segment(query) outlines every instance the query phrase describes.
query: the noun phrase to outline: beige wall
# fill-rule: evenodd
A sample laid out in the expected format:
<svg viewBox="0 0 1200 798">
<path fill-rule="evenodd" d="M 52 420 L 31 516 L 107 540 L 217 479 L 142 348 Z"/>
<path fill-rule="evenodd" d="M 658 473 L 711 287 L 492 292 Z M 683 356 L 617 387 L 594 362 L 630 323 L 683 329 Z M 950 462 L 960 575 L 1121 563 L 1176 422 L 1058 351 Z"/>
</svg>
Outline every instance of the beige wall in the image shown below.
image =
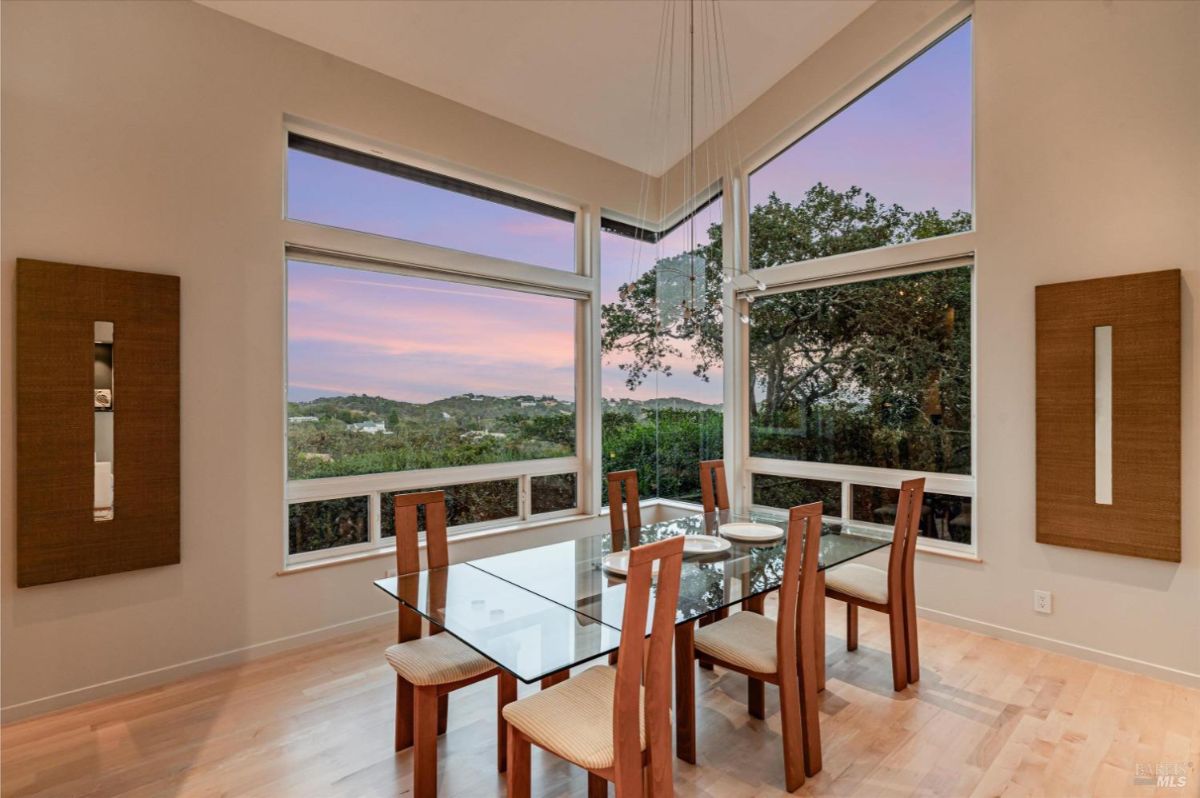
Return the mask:
<svg viewBox="0 0 1200 798">
<path fill-rule="evenodd" d="M 283 464 L 279 399 L 282 391 L 281 122 L 285 112 L 598 204 L 632 212 L 640 183 L 636 173 L 188 3 L 42 3 L 3 4 L 2 252 L 3 388 L 3 694 L 6 707 L 346 622 L 390 609 L 369 583 L 383 573 L 381 560 L 279 578 Z M 1200 675 L 1200 531 L 1194 298 L 1200 286 L 1200 54 L 1200 3 L 984 2 L 975 14 L 977 107 L 979 536 L 982 564 L 923 555 L 919 564 L 920 602 L 926 609 L 1057 641 Z M 17 256 L 178 273 L 183 276 L 183 563 L 179 566 L 16 591 L 13 564 L 12 269 Z M 1184 268 L 1184 563 L 1173 565 L 1034 544 L 1033 288 L 1037 283 L 1174 266 Z M 738 119 L 744 153 L 766 143 L 951 7 L 944 2 L 880 3 L 753 105 Z M 1032 613 L 1032 589 L 1055 591 L 1054 615 Z"/>
<path fill-rule="evenodd" d="M 384 575 L 384 560 L 280 577 L 282 485 L 283 285 L 281 211 L 283 115 L 290 114 L 535 186 L 566 198 L 634 212 L 641 187 L 641 174 L 308 48 L 189 2 L 127 3 L 3 3 L 2 253 L 3 389 L 2 695 L 6 707 L 384 612 L 392 606 L 369 582 Z M 12 336 L 12 282 L 17 256 L 170 273 L 182 276 L 182 565 L 19 590 L 15 586 Z"/>
<path fill-rule="evenodd" d="M 976 13 L 976 209 L 977 213 L 979 532 L 982 566 L 928 558 L 921 565 L 921 604 L 927 607 L 1200 676 L 1200 435 L 1196 382 L 1199 353 L 1195 310 L 1200 281 L 1200 4 L 1187 2 L 981 2 Z M 1034 288 L 1037 284 L 1166 268 L 1183 269 L 1183 562 L 1175 564 L 1035 544 Z M 1054 614 L 1045 617 L 1031 612 L 1034 588 L 1054 590 Z"/>
</svg>

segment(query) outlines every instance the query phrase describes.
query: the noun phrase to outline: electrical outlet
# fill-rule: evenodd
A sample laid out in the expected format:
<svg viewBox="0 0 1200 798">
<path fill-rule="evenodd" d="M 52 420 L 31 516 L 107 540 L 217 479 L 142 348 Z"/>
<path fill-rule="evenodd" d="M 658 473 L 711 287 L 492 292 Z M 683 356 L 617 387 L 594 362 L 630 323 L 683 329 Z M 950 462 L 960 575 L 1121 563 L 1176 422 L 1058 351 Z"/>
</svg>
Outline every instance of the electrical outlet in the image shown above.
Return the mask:
<svg viewBox="0 0 1200 798">
<path fill-rule="evenodd" d="M 388 578 L 397 576 L 397 568 L 389 568 L 385 570 L 384 578 Z"/>
<path fill-rule="evenodd" d="M 1034 610 L 1039 613 L 1046 614 L 1051 614 L 1053 605 L 1052 600 L 1052 592 L 1044 590 L 1034 590 Z"/>
</svg>

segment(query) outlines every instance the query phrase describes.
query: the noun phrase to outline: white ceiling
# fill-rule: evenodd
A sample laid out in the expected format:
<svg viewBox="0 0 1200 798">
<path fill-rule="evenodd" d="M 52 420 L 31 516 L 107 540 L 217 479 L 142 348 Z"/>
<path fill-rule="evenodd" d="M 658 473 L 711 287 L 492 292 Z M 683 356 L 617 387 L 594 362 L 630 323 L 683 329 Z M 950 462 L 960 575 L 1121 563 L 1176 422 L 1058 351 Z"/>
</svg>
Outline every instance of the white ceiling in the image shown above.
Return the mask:
<svg viewBox="0 0 1200 798">
<path fill-rule="evenodd" d="M 675 53 L 671 121 L 650 125 L 655 69 L 659 56 L 664 4 L 661 0 L 305 0 L 196 0 L 206 6 L 611 160 L 658 175 L 689 151 L 684 98 L 686 94 L 686 3 L 673 0 Z M 874 0 L 724 0 L 720 5 L 730 88 L 720 106 L 739 112 L 865 10 Z M 700 142 L 731 115 L 719 112 L 701 80 L 712 29 L 712 3 L 696 3 L 697 44 L 696 141 Z"/>
</svg>

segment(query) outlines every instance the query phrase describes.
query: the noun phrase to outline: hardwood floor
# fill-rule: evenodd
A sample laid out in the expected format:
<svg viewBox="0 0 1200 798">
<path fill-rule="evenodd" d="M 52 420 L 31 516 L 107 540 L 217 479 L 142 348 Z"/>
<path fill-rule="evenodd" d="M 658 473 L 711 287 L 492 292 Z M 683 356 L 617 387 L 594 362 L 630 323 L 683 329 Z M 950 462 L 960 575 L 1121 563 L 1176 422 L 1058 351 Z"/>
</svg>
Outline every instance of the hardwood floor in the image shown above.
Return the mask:
<svg viewBox="0 0 1200 798">
<path fill-rule="evenodd" d="M 820 700 L 825 768 L 795 795 L 885 796 L 1200 796 L 1200 691 L 921 620 L 922 681 L 897 694 L 892 689 L 885 618 L 862 616 L 858 651 L 846 653 L 843 640 L 830 635 L 828 685 Z M 381 654 L 395 629 L 389 625 L 372 634 L 363 633 L 154 689 L 8 725 L 1 730 L 3 795 L 8 798 L 31 796 L 312 796 L 321 798 L 411 795 L 411 752 L 392 754 L 393 674 Z M 718 669 L 698 672 L 698 767 L 675 760 L 677 795 L 740 798 L 785 796 L 777 690 L 767 687 L 767 720 L 752 719 L 745 710 L 746 680 Z M 490 679 L 453 694 L 448 734 L 439 741 L 441 796 L 503 796 L 503 778 L 495 770 L 495 687 Z M 534 796 L 584 796 L 586 773 L 538 750 L 533 754 Z M 1189 780 L 1186 787 L 1136 786 L 1137 766 L 1181 765 Z M 844 629 L 843 606 L 829 602 L 828 630 Z M 537 687 L 521 685 L 522 696 Z"/>
</svg>

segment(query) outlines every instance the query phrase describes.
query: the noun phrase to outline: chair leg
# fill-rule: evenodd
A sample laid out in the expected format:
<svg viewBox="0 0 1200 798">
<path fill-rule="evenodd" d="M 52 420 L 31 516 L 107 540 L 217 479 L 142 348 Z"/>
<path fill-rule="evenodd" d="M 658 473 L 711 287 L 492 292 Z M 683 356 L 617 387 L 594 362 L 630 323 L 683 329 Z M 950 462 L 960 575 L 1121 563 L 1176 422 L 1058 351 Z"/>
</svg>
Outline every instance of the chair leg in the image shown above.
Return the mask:
<svg viewBox="0 0 1200 798">
<path fill-rule="evenodd" d="M 889 615 L 889 623 L 894 690 L 901 691 L 908 685 L 908 674 L 903 612 L 902 607 L 893 607 Z"/>
<path fill-rule="evenodd" d="M 915 600 L 915 596 L 910 591 L 905 597 L 905 629 L 907 661 L 907 679 L 910 684 L 918 682 L 920 678 L 920 668 L 918 646 L 918 632 Z"/>
<path fill-rule="evenodd" d="M 814 650 L 816 657 L 816 690 L 821 691 L 825 690 L 826 676 L 826 634 L 825 599 L 826 579 L 824 570 L 818 570 L 817 575 L 817 583 L 815 592 L 814 611 L 815 615 L 814 632 Z"/>
<path fill-rule="evenodd" d="M 448 705 L 449 693 L 439 697 L 438 702 L 438 721 L 437 729 L 439 736 L 446 733 L 448 721 Z"/>
<path fill-rule="evenodd" d="M 805 783 L 805 757 L 802 743 L 803 731 L 799 693 L 799 679 L 792 674 L 782 673 L 779 680 L 780 704 L 786 788 L 788 792 L 793 792 Z"/>
<path fill-rule="evenodd" d="M 503 710 L 507 704 L 514 702 L 517 698 L 517 685 L 515 677 L 506 671 L 500 671 L 497 677 L 497 766 L 499 772 L 505 772 L 507 764 L 508 725 L 503 716 Z"/>
<path fill-rule="evenodd" d="M 413 685 L 398 674 L 397 679 L 396 698 L 395 739 L 395 751 L 399 752 L 413 745 Z"/>
<path fill-rule="evenodd" d="M 588 776 L 588 798 L 607 798 L 608 792 L 608 782 L 603 778 L 589 771 Z"/>
<path fill-rule="evenodd" d="M 747 705 L 749 714 L 753 717 L 759 719 L 765 719 L 765 687 L 764 682 L 758 679 L 748 677 L 748 692 Z"/>
<path fill-rule="evenodd" d="M 694 623 L 685 623 L 676 627 L 675 636 L 675 691 L 676 757 L 692 764 L 696 762 L 695 696 L 694 639 Z"/>
<path fill-rule="evenodd" d="M 846 636 L 846 645 L 847 651 L 855 651 L 858 646 L 858 606 L 847 601 L 846 608 L 847 627 Z"/>
<path fill-rule="evenodd" d="M 803 729 L 803 742 L 805 774 L 810 777 L 816 775 L 823 768 L 819 719 L 819 706 L 817 692 L 814 653 L 808 650 L 801 650 L 799 654 L 798 680 L 801 722 Z"/>
<path fill-rule="evenodd" d="M 414 691 L 414 795 L 432 798 L 437 794 L 438 761 L 437 752 L 438 696 L 437 687 L 416 687 Z"/>
<path fill-rule="evenodd" d="M 507 798 L 531 798 L 531 749 L 529 741 L 522 736 L 514 727 L 510 725 L 508 731 L 507 751 L 508 755 L 507 776 Z"/>
</svg>

